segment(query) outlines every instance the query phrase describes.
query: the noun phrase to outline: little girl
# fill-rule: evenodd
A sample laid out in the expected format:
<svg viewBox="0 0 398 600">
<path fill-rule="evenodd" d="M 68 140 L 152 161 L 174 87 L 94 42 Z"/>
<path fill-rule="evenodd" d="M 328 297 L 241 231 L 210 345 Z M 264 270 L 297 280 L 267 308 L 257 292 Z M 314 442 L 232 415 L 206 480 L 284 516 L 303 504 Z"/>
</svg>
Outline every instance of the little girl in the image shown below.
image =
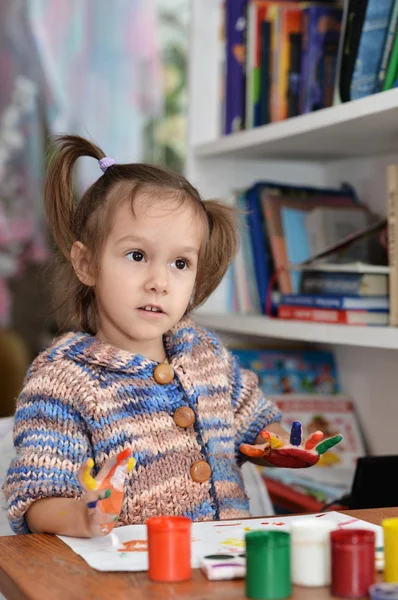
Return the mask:
<svg viewBox="0 0 398 600">
<path fill-rule="evenodd" d="M 55 290 L 66 316 L 63 329 L 74 330 L 59 337 L 31 365 L 16 407 L 14 434 L 16 457 L 10 466 L 4 487 L 11 526 L 16 533 L 43 532 L 82 537 L 107 534 L 115 525 L 142 523 L 154 515 L 185 515 L 197 520 L 249 517 L 248 503 L 239 469 L 245 454 L 272 462 L 272 449 L 293 450 L 293 466 L 307 466 L 319 460 L 315 445 L 323 434 L 314 435 L 303 445 L 298 431 L 291 437 L 280 425 L 281 412 L 262 396 L 254 373 L 242 369 L 214 334 L 196 326 L 188 314 L 205 301 L 219 284 L 235 254 L 238 242 L 233 210 L 216 201 L 203 201 L 197 190 L 181 176 L 159 167 L 142 164 L 117 164 L 92 143 L 75 135 L 58 138 L 58 151 L 47 175 L 44 200 L 46 217 L 61 256 Z M 103 173 L 77 203 L 73 193 L 72 170 L 78 158 L 84 156 L 96 158 Z M 93 466 L 96 477 L 89 475 Z"/>
</svg>

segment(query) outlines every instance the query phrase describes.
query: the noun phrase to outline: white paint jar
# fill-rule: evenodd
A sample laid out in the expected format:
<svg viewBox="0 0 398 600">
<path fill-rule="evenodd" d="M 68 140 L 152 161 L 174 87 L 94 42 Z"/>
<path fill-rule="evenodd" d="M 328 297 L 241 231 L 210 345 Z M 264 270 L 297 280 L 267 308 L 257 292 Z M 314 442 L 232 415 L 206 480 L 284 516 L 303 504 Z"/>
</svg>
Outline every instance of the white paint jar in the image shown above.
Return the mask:
<svg viewBox="0 0 398 600">
<path fill-rule="evenodd" d="M 328 521 L 326 517 L 314 518 L 302 519 L 298 520 L 292 524 L 290 529 L 291 537 L 291 556 L 292 584 L 311 587 L 329 586 L 331 582 L 331 565 L 330 532 L 337 528 L 334 522 Z"/>
</svg>

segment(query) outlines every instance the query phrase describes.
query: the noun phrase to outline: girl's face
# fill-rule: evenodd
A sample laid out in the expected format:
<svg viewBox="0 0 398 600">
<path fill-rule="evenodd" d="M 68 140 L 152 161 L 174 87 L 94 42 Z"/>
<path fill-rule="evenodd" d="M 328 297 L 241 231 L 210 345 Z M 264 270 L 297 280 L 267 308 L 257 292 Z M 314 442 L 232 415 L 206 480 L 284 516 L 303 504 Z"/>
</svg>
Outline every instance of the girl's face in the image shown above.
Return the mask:
<svg viewBox="0 0 398 600">
<path fill-rule="evenodd" d="M 198 264 L 198 257 L 203 235 L 203 227 L 200 219 L 188 203 L 181 206 L 173 199 L 156 202 L 142 194 L 137 196 L 134 203 L 134 215 L 129 202 L 125 203 L 116 209 L 113 226 L 104 244 L 100 262 L 99 274 L 95 282 L 95 291 L 100 320 L 100 330 L 96 335 L 114 346 L 161 361 L 164 357 L 162 335 L 179 322 L 186 310 L 194 288 Z"/>
</svg>

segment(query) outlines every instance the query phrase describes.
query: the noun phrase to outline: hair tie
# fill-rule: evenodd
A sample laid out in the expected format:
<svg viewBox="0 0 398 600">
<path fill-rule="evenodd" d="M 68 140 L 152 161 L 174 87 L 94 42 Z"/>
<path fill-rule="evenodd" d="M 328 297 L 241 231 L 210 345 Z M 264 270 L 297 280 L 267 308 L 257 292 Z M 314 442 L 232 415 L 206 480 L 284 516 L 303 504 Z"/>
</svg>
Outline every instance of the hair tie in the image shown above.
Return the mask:
<svg viewBox="0 0 398 600">
<path fill-rule="evenodd" d="M 111 166 L 115 164 L 115 160 L 112 158 L 108 157 L 104 157 L 98 161 L 101 169 L 102 170 L 104 174 L 105 173 L 107 169 Z"/>
</svg>

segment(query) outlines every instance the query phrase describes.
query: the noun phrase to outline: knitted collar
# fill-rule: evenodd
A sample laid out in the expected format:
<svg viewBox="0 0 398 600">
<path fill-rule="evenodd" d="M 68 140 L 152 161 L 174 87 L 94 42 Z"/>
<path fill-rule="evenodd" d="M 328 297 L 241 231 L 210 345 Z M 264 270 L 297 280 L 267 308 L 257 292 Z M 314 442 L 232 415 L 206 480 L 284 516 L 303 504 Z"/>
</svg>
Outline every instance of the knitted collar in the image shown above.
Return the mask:
<svg viewBox="0 0 398 600">
<path fill-rule="evenodd" d="M 71 332 L 63 335 L 56 339 L 53 344 L 48 350 L 48 360 L 55 360 L 66 357 L 79 362 L 102 366 L 115 371 L 132 372 L 145 367 L 158 364 L 154 361 L 143 356 L 119 349 L 89 334 L 80 332 L 76 333 Z M 164 334 L 164 340 L 167 356 L 171 364 L 176 363 L 190 355 L 194 346 L 199 344 L 198 332 L 192 318 L 185 317 L 173 328 Z"/>
</svg>

